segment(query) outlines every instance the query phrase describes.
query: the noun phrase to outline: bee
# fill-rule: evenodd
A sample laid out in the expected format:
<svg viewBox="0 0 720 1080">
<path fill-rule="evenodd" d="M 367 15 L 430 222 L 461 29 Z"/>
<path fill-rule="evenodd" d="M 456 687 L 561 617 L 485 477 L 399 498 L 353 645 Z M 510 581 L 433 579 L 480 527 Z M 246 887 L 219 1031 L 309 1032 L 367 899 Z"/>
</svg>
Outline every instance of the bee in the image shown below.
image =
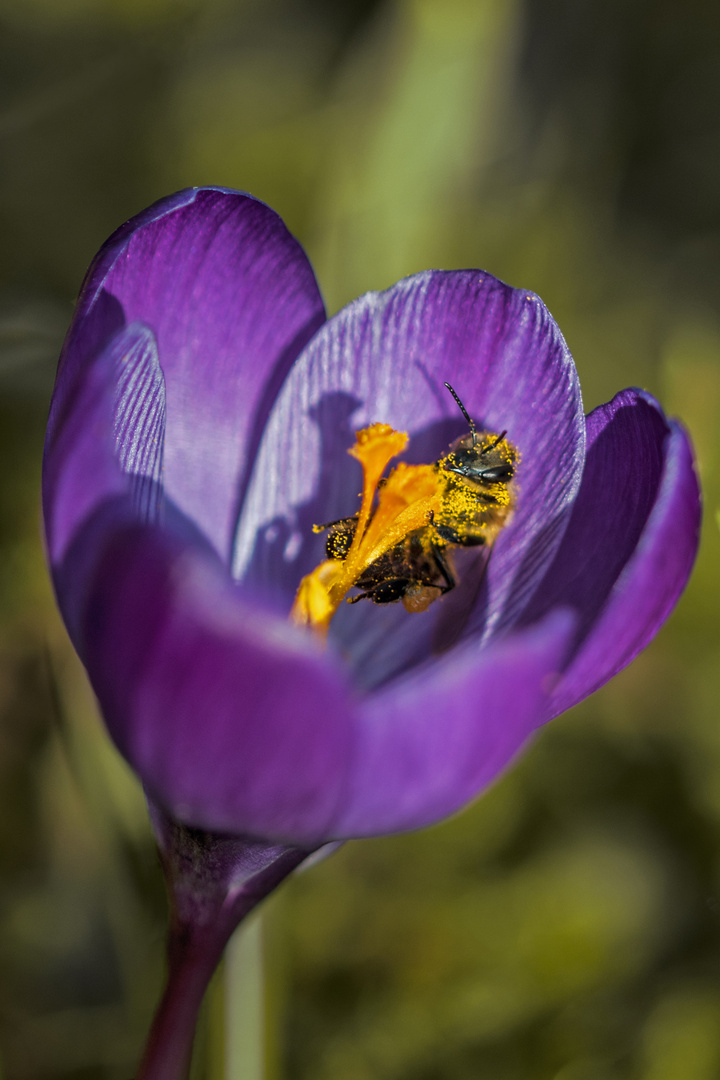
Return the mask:
<svg viewBox="0 0 720 1080">
<path fill-rule="evenodd" d="M 506 440 L 507 430 L 498 434 L 478 430 L 455 390 L 446 381 L 445 386 L 453 397 L 469 427 L 468 433 L 458 438 L 434 464 L 441 495 L 440 511 L 428 515 L 427 524 L 408 533 L 404 538 L 369 565 L 354 583 L 360 592 L 349 599 L 350 604 L 366 599 L 381 605 L 401 601 L 409 612 L 423 611 L 436 599 L 455 588 L 457 581 L 453 560 L 453 549 L 491 547 L 497 535 L 509 519 L 515 500 L 513 479 L 519 458 L 516 448 Z M 327 559 L 344 560 L 354 539 L 358 519 L 356 515 L 316 527 L 316 531 L 329 530 L 326 545 Z"/>
</svg>

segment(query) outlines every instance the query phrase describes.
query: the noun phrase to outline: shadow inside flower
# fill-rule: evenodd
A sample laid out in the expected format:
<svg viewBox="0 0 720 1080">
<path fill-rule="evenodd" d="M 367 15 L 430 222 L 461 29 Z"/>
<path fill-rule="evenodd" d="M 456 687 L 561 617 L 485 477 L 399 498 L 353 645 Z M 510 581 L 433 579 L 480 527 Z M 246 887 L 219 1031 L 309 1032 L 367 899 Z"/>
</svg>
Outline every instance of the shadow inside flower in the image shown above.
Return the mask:
<svg viewBox="0 0 720 1080">
<path fill-rule="evenodd" d="M 326 395 L 310 411 L 310 416 L 317 426 L 320 436 L 318 480 L 312 498 L 292 508 L 292 517 L 278 516 L 260 527 L 255 535 L 252 553 L 243 573 L 242 580 L 265 591 L 271 598 L 288 606 L 294 595 L 302 576 L 310 572 L 325 556 L 326 535 L 313 532 L 313 526 L 351 515 L 356 512 L 360 502 L 356 495 L 362 488 L 362 473 L 359 463 L 344 451 L 355 442 L 354 427 L 349 420 L 361 404 L 357 398 L 345 393 L 338 392 Z"/>
</svg>

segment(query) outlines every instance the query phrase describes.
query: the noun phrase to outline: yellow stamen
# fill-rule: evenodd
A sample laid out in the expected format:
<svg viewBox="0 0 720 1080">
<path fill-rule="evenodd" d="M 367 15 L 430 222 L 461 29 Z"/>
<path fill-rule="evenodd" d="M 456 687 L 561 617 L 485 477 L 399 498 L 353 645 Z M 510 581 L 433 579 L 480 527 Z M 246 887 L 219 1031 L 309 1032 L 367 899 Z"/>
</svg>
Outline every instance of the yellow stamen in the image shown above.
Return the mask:
<svg viewBox="0 0 720 1080">
<path fill-rule="evenodd" d="M 335 560 L 325 560 L 310 574 L 304 576 L 298 589 L 291 613 L 291 619 L 299 625 L 322 627 L 326 629 L 336 610 L 331 603 L 330 594 L 333 583 L 342 574 L 343 564 Z"/>
<path fill-rule="evenodd" d="M 351 560 L 353 551 L 361 540 L 371 513 L 374 496 L 381 477 L 389 461 L 403 451 L 408 441 L 407 433 L 396 431 L 386 424 L 376 423 L 356 433 L 356 444 L 347 451 L 359 461 L 363 469 L 363 483 L 362 502 L 354 539 L 345 563 Z"/>
<path fill-rule="evenodd" d="M 290 616 L 297 624 L 313 626 L 323 635 L 344 596 L 368 567 L 414 530 L 426 526 L 431 514 L 440 511 L 442 495 L 442 482 L 435 466 L 399 464 L 378 489 L 382 475 L 390 460 L 404 449 L 408 440 L 407 434 L 395 431 L 387 424 L 374 424 L 356 433 L 357 442 L 348 452 L 361 463 L 364 477 L 361 508 L 359 513 L 352 543 L 344 560 L 326 560 L 302 580 Z M 378 497 L 375 513 L 373 508 L 376 492 Z"/>
</svg>

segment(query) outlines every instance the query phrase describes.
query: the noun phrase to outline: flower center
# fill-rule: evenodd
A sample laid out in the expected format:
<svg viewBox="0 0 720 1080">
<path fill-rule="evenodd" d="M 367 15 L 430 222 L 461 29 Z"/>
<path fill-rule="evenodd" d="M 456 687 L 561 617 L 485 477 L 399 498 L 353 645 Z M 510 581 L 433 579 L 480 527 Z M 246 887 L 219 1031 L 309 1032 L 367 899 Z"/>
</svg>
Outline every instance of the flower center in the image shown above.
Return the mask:
<svg viewBox="0 0 720 1080">
<path fill-rule="evenodd" d="M 380 604 L 402 600 L 407 611 L 422 612 L 439 596 L 453 588 L 456 583 L 451 558 L 453 547 L 490 546 L 508 518 L 514 503 L 512 479 L 518 456 L 514 447 L 502 436 L 485 433 L 459 439 L 450 452 L 431 465 L 410 465 L 400 462 L 386 477 L 382 477 L 390 460 L 406 448 L 408 435 L 380 422 L 356 432 L 356 443 L 347 451 L 360 462 L 364 473 L 360 511 L 354 516 L 314 528 L 315 532 L 330 530 L 326 547 L 327 558 L 301 581 L 290 616 L 299 625 L 311 626 L 324 637 L 334 615 L 349 590 L 355 586 L 364 591 L 348 600 L 351 604 L 365 598 Z"/>
</svg>

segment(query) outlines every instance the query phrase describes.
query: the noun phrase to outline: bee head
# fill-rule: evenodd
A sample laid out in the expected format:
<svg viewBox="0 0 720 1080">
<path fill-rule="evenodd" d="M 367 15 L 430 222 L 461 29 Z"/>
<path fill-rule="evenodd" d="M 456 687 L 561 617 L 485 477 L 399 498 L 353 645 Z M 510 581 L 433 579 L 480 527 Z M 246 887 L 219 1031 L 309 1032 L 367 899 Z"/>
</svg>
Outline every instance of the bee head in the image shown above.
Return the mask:
<svg viewBox="0 0 720 1080">
<path fill-rule="evenodd" d="M 454 442 L 445 461 L 444 469 L 469 479 L 489 483 L 508 482 L 514 475 L 516 454 L 513 447 L 505 441 L 506 431 L 498 435 L 480 434 L 454 389 L 446 381 L 445 386 L 449 390 L 469 425 L 470 432 Z"/>
</svg>

